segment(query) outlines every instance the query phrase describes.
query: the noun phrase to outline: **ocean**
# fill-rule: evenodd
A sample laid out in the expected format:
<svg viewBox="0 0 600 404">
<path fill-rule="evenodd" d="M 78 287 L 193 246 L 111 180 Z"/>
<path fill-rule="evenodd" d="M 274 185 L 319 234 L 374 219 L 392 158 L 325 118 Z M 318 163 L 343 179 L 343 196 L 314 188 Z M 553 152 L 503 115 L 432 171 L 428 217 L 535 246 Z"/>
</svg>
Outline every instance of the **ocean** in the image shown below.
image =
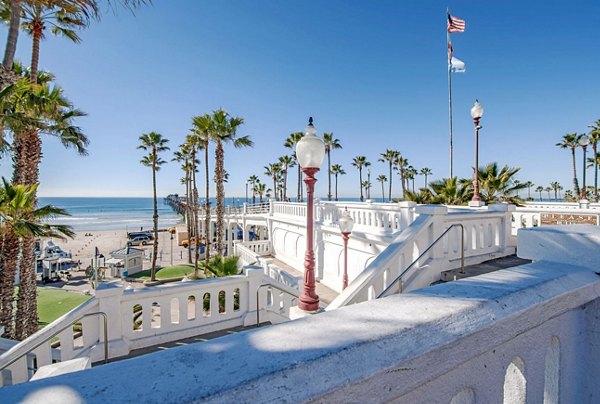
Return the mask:
<svg viewBox="0 0 600 404">
<path fill-rule="evenodd" d="M 52 205 L 66 210 L 72 216 L 62 216 L 52 219 L 51 223 L 71 226 L 74 231 L 88 231 L 117 230 L 138 231 L 142 228 L 146 230 L 153 228 L 153 198 L 116 198 L 70 197 L 39 197 L 38 206 Z M 158 197 L 159 228 L 167 228 L 183 222 L 182 217 L 176 214 L 169 205 L 163 203 L 163 199 Z"/>
</svg>

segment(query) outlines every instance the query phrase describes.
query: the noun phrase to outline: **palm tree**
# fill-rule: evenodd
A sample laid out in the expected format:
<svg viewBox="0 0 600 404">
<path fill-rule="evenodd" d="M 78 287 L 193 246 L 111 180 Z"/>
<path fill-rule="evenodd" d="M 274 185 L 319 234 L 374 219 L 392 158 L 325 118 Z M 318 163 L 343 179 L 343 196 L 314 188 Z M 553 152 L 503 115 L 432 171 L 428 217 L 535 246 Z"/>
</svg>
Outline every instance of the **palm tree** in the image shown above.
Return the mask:
<svg viewBox="0 0 600 404">
<path fill-rule="evenodd" d="M 599 200 L 598 185 L 598 165 L 600 161 L 598 159 L 598 152 L 597 147 L 600 140 L 600 120 L 597 120 L 594 124 L 589 126 L 591 129 L 589 133 L 590 143 L 592 145 L 593 155 L 595 157 L 594 166 L 594 179 L 595 201 L 598 202 Z"/>
<path fill-rule="evenodd" d="M 406 197 L 405 196 L 407 185 L 407 181 L 405 184 L 406 178 L 406 170 L 408 167 L 408 159 L 404 158 L 404 157 L 400 155 L 395 159 L 394 164 L 396 165 L 396 169 L 400 175 L 402 191 L 402 198 Z"/>
<path fill-rule="evenodd" d="M 548 199 L 552 199 L 551 198 L 550 192 L 552 191 L 552 188 L 551 187 L 547 187 L 544 189 L 548 194 Z"/>
<path fill-rule="evenodd" d="M 428 186 L 428 182 L 427 177 L 430 175 L 432 175 L 432 171 L 431 169 L 427 167 L 423 167 L 420 171 L 419 173 L 425 177 L 425 181 L 424 186 L 426 189 Z"/>
<path fill-rule="evenodd" d="M 528 190 L 528 200 L 532 200 L 531 193 L 531 187 L 534 185 L 533 182 L 529 181 L 527 181 L 525 185 L 527 186 Z"/>
<path fill-rule="evenodd" d="M 334 174 L 335 178 L 335 201 L 338 201 L 338 175 L 345 175 L 346 173 L 340 164 L 334 164 L 331 169 L 331 172 Z"/>
<path fill-rule="evenodd" d="M 353 158 L 352 165 L 356 167 L 359 171 L 360 196 L 360 200 L 362 203 L 363 199 L 364 201 L 363 190 L 362 169 L 368 162 L 365 156 L 357 156 Z"/>
<path fill-rule="evenodd" d="M 339 142 L 339 139 L 335 139 L 333 136 L 333 133 L 323 133 L 323 140 L 325 147 L 325 151 L 327 155 L 328 173 L 328 200 L 330 201 L 332 200 L 331 183 L 331 163 L 330 156 L 331 150 L 343 148 Z"/>
<path fill-rule="evenodd" d="M 575 149 L 579 146 L 579 140 L 581 136 L 575 133 L 570 133 L 563 136 L 561 142 L 555 144 L 557 146 L 564 149 L 570 149 L 572 156 L 573 182 L 575 195 L 580 196 L 580 189 L 578 183 L 576 171 Z"/>
<path fill-rule="evenodd" d="M 255 198 L 256 193 L 255 190 L 255 185 L 260 182 L 258 176 L 254 175 L 252 175 L 248 178 L 247 182 L 252 186 L 252 204 L 254 204 L 256 203 Z"/>
<path fill-rule="evenodd" d="M 278 180 L 281 169 L 280 164 L 276 162 L 277 163 L 269 163 L 269 165 L 268 166 L 264 166 L 265 171 L 264 174 L 273 180 L 275 199 L 277 199 L 278 184 Z"/>
<path fill-rule="evenodd" d="M 193 170 L 195 178 L 195 167 L 200 161 L 189 162 L 193 153 L 195 156 L 195 147 L 192 147 L 189 142 L 179 145 L 179 151 L 174 152 L 174 156 L 172 160 L 178 162 L 182 163 L 181 167 L 184 172 L 184 176 L 182 180 L 186 188 L 185 192 L 186 198 L 186 208 L 184 212 L 188 236 L 195 235 L 193 236 L 198 237 L 197 231 L 197 214 L 194 216 L 193 206 L 191 202 L 192 188 L 192 175 Z M 192 263 L 191 247 L 188 250 L 188 263 Z M 189 137 L 194 135 L 188 135 Z"/>
<path fill-rule="evenodd" d="M 283 193 L 282 200 L 286 201 L 288 200 L 287 195 L 287 176 L 289 167 L 293 167 L 295 164 L 295 159 L 291 156 L 285 155 L 280 157 L 279 158 L 279 163 L 281 167 L 281 171 L 283 175 L 283 188 L 282 186 Z"/>
<path fill-rule="evenodd" d="M 370 189 L 372 185 L 368 180 L 366 180 L 362 182 L 362 187 L 365 191 L 368 196 L 370 193 Z"/>
<path fill-rule="evenodd" d="M 395 161 L 400 155 L 399 151 L 388 149 L 387 148 L 385 153 L 381 153 L 381 158 L 377 161 L 384 162 L 388 162 L 389 168 L 389 178 L 392 178 L 393 165 Z M 392 202 L 392 181 L 390 181 L 389 186 L 388 201 Z M 382 185 L 383 187 L 383 182 Z"/>
<path fill-rule="evenodd" d="M 526 184 L 518 183 L 512 178 L 520 171 L 520 168 L 512 168 L 505 165 L 500 169 L 497 163 L 493 162 L 479 168 L 478 174 L 478 178 L 480 186 L 480 195 L 483 201 L 488 203 L 499 202 L 521 203 L 520 199 L 515 196 L 519 190 L 525 188 Z"/>
<path fill-rule="evenodd" d="M 540 201 L 542 201 L 542 192 L 544 191 L 544 187 L 542 186 L 537 186 L 535 190 L 535 192 L 538 192 L 539 193 Z"/>
<path fill-rule="evenodd" d="M 258 182 L 254 186 L 254 192 L 259 195 L 259 200 L 261 205 L 263 202 L 263 196 L 266 192 L 270 191 L 266 189 L 266 184 Z"/>
<path fill-rule="evenodd" d="M 515 180 L 513 181 L 514 185 L 518 186 L 522 183 L 518 180 Z M 519 192 L 520 188 L 517 188 L 516 191 L 516 197 L 519 198 Z"/>
<path fill-rule="evenodd" d="M 213 130 L 211 140 L 216 143 L 215 154 L 215 170 L 217 197 L 216 216 L 217 214 L 216 232 L 216 246 L 218 255 L 223 254 L 224 248 L 224 239 L 223 235 L 224 225 L 224 176 L 225 172 L 224 165 L 224 152 L 223 145 L 230 142 L 235 148 L 248 147 L 252 147 L 253 143 L 249 136 L 237 137 L 237 129 L 244 123 L 244 119 L 240 117 L 233 117 L 224 110 L 220 109 L 212 112 Z"/>
<path fill-rule="evenodd" d="M 574 201 L 575 199 L 571 190 L 566 190 L 564 193 L 564 197 L 566 201 Z"/>
<path fill-rule="evenodd" d="M 556 202 L 558 199 L 558 191 L 560 186 L 559 182 L 555 181 L 554 181 L 550 183 L 550 187 L 554 190 L 555 200 Z"/>
<path fill-rule="evenodd" d="M 284 147 L 294 150 L 296 145 L 299 141 L 305 134 L 302 132 L 297 132 L 290 134 L 284 143 Z M 303 197 L 302 179 L 301 172 L 301 168 L 299 164 L 297 164 L 298 169 L 297 170 L 298 181 L 297 184 L 297 201 L 302 203 Z M 296 160 L 295 152 L 292 154 L 294 158 Z"/>
<path fill-rule="evenodd" d="M 470 190 L 470 185 L 466 182 L 461 181 L 459 182 L 457 177 L 446 178 L 436 181 L 432 181 L 429 185 L 431 196 L 431 202 L 434 203 L 450 205 L 459 205 L 466 204 L 471 199 L 472 193 Z"/>
<path fill-rule="evenodd" d="M 597 168 L 600 163 L 600 152 L 596 152 L 592 157 L 588 157 L 587 160 L 587 167 L 589 168 L 594 167 L 595 173 L 595 177 L 597 177 Z M 598 178 L 595 178 L 594 190 L 595 196 L 595 200 L 598 201 L 598 191 L 596 179 Z"/>
<path fill-rule="evenodd" d="M 19 272 L 20 282 L 15 314 L 14 298 L 15 294 L 14 283 L 19 255 L 23 252 L 23 239 L 28 236 L 39 237 L 73 237 L 74 234 L 69 226 L 42 224 L 43 220 L 59 215 L 69 215 L 66 211 L 49 205 L 36 209 L 36 193 L 38 184 L 30 185 L 9 184 L 3 177 L 0 192 L 0 235 L 2 250 L 0 265 L 3 269 L 0 275 L 0 304 L 2 308 L 0 314 L 0 324 L 4 324 L 6 335 L 10 338 L 24 339 L 36 332 L 38 327 L 37 310 L 36 275 L 34 267 L 27 268 L 21 265 Z"/>
<path fill-rule="evenodd" d="M 386 176 L 382 174 L 377 177 L 377 182 L 378 180 L 381 184 L 382 188 L 382 202 L 385 202 L 385 196 L 384 187 L 384 183 L 388 181 L 387 177 Z M 391 193 L 390 194 L 391 196 Z"/>
<path fill-rule="evenodd" d="M 418 173 L 418 172 L 411 164 L 407 169 L 406 173 L 407 183 L 410 179 L 412 183 L 412 191 L 414 194 L 415 190 L 415 183 L 414 185 L 415 178 Z"/>
<path fill-rule="evenodd" d="M 156 173 L 166 161 L 163 160 L 157 155 L 170 149 L 166 144 L 170 140 L 163 138 L 161 134 L 154 132 L 140 135 L 139 139 L 141 143 L 137 148 L 149 152 L 149 154 L 143 157 L 141 161 L 141 164 L 152 169 L 153 201 L 153 227 L 154 237 L 151 272 L 151 280 L 152 282 L 156 281 L 156 263 L 158 252 L 158 212 L 156 186 Z"/>
</svg>

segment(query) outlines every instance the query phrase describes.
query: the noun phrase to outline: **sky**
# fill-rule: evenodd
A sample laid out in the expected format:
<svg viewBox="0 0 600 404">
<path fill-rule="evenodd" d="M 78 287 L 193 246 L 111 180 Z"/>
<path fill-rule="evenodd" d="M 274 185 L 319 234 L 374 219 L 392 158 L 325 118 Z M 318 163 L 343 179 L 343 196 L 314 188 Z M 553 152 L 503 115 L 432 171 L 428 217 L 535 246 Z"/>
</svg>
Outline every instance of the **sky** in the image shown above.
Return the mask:
<svg viewBox="0 0 600 404">
<path fill-rule="evenodd" d="M 125 10 L 105 10 L 103 18 L 82 32 L 80 45 L 49 34 L 41 44 L 40 67 L 55 74 L 57 82 L 74 105 L 89 115 L 76 121 L 90 139 L 89 155 L 83 158 L 50 137 L 44 138 L 39 194 L 43 196 L 152 196 L 151 170 L 138 163 L 145 152 L 137 149 L 140 135 L 154 130 L 170 140 L 171 151 L 162 156 L 168 162 L 157 175 L 158 196 L 185 192 L 180 180 L 184 173 L 170 154 L 182 143 L 191 126 L 192 117 L 221 108 L 245 121 L 237 135 L 249 135 L 256 145 L 251 149 L 225 148 L 225 166 L 230 176 L 226 196 L 244 197 L 246 179 L 254 174 L 272 188 L 272 182 L 264 173 L 264 166 L 291 152 L 282 145 L 290 133 L 304 130 L 311 115 L 318 133 L 332 132 L 344 148 L 332 151 L 332 163 L 340 163 L 347 174 L 339 178 L 339 197 L 358 197 L 359 188 L 358 170 L 350 164 L 353 157 L 364 154 L 371 163 L 372 196 L 381 197 L 381 185 L 374 178 L 389 171 L 386 163 L 377 161 L 387 148 L 398 150 L 416 168 L 429 167 L 433 172 L 429 181 L 449 176 L 448 88 L 447 77 L 446 4 L 431 0 L 330 0 L 326 1 L 228 0 L 155 0 L 152 6 L 140 8 L 133 14 Z M 587 126 L 600 119 L 600 23 L 600 1 L 517 1 L 485 2 L 464 0 L 447 3 L 453 15 L 466 20 L 466 32 L 451 34 L 455 56 L 466 63 L 466 73 L 453 73 L 454 173 L 460 177 L 471 177 L 474 160 L 474 132 L 469 110 L 477 98 L 485 109 L 479 143 L 479 165 L 494 161 L 521 169 L 516 178 L 545 186 L 556 180 L 567 190 L 572 185 L 571 153 L 554 146 L 565 133 L 589 131 Z M 29 65 L 32 39 L 21 32 L 16 57 Z M 317 176 L 316 195 L 323 198 L 327 193 L 326 160 Z M 288 181 L 289 193 L 296 195 L 296 169 L 291 169 Z M 11 177 L 10 159 L 0 159 L 0 174 Z M 393 195 L 400 197 L 399 176 L 394 174 Z M 578 150 L 577 169 L 581 176 L 582 156 Z M 0 43 L 5 43 L 7 28 L 0 30 Z M 424 178 L 418 175 L 415 186 L 423 186 Z M 211 152 L 210 171 L 215 168 Z M 589 169 L 587 184 L 594 175 Z"/>
</svg>

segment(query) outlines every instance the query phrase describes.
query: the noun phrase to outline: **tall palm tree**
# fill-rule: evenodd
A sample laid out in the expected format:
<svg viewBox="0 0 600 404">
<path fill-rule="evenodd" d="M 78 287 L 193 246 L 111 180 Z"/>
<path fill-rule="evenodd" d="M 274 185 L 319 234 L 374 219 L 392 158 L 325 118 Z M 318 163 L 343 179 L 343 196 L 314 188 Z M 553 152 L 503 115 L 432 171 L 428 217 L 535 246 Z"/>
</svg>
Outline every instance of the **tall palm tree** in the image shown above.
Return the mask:
<svg viewBox="0 0 600 404">
<path fill-rule="evenodd" d="M 346 173 L 340 164 L 335 164 L 331 166 L 331 171 L 334 175 L 335 181 L 335 201 L 338 201 L 338 175 L 345 175 Z"/>
<path fill-rule="evenodd" d="M 362 186 L 365 191 L 365 192 L 368 196 L 370 193 L 370 189 L 372 185 L 368 180 L 364 180 L 362 183 Z"/>
<path fill-rule="evenodd" d="M 576 171 L 575 149 L 579 146 L 579 140 L 581 136 L 575 133 L 570 133 L 563 136 L 562 140 L 555 145 L 564 149 L 570 149 L 572 158 L 573 182 L 575 194 L 579 197 L 580 193 Z"/>
<path fill-rule="evenodd" d="M 425 177 L 425 181 L 424 185 L 426 189 L 428 186 L 427 176 L 432 175 L 432 171 L 431 169 L 427 167 L 423 167 L 420 171 L 419 173 Z"/>
<path fill-rule="evenodd" d="M 259 195 L 259 203 L 263 204 L 263 195 L 268 191 L 266 187 L 266 184 L 258 182 L 258 183 L 255 184 L 254 188 L 254 192 Z"/>
<path fill-rule="evenodd" d="M 558 193 L 560 186 L 559 182 L 555 181 L 554 181 L 550 183 L 550 187 L 554 190 L 555 201 L 559 200 L 558 199 Z"/>
<path fill-rule="evenodd" d="M 597 171 L 597 167 L 600 163 L 600 152 L 596 152 L 592 157 L 588 157 L 587 160 L 587 165 L 588 169 L 593 167 Z M 594 188 L 595 200 L 597 201 L 598 190 L 596 182 L 596 178 L 595 181 Z"/>
<path fill-rule="evenodd" d="M 405 196 L 406 188 L 408 188 L 407 184 L 406 171 L 408 167 L 408 159 L 404 158 L 404 157 L 400 155 L 396 158 L 394 163 L 396 167 L 395 167 L 399 174 L 400 175 L 402 191 L 402 198 L 406 197 Z"/>
<path fill-rule="evenodd" d="M 547 187 L 544 189 L 548 194 L 548 199 L 552 199 L 551 198 L 550 192 L 552 191 L 552 188 L 551 187 Z"/>
<path fill-rule="evenodd" d="M 224 237 L 223 233 L 224 227 L 224 177 L 225 173 L 224 164 L 224 150 L 223 145 L 230 143 L 236 148 L 245 147 L 252 147 L 253 143 L 249 136 L 237 137 L 237 129 L 244 123 L 244 119 L 240 117 L 233 117 L 222 109 L 220 109 L 212 112 L 213 130 L 211 139 L 215 144 L 215 164 L 216 192 L 217 196 L 216 207 L 217 222 L 216 247 L 218 255 L 222 255 L 224 251 Z"/>
<path fill-rule="evenodd" d="M 408 167 L 406 172 L 407 184 L 409 179 L 412 183 L 412 191 L 414 194 L 415 190 L 415 186 L 414 182 L 417 174 L 418 174 L 418 171 L 411 165 L 409 166 Z"/>
<path fill-rule="evenodd" d="M 256 200 L 255 195 L 256 197 L 255 186 L 258 182 L 259 184 L 259 180 L 258 176 L 254 175 L 252 175 L 248 178 L 247 182 L 252 186 L 252 204 L 256 204 Z"/>
<path fill-rule="evenodd" d="M 377 161 L 383 162 L 387 162 L 389 166 L 389 177 L 391 180 L 392 176 L 393 165 L 395 161 L 400 155 L 399 151 L 388 149 L 387 148 L 385 153 L 381 153 L 381 158 Z M 392 202 L 392 181 L 390 181 L 389 186 L 388 201 Z M 383 187 L 383 182 L 382 185 Z"/>
<path fill-rule="evenodd" d="M 600 141 L 600 120 L 597 120 L 594 124 L 589 126 L 591 130 L 589 131 L 590 144 L 592 145 L 593 155 L 595 160 L 594 163 L 594 179 L 595 201 L 598 202 L 599 200 L 598 185 L 598 165 L 599 161 L 597 157 L 598 155 L 598 144 Z"/>
<path fill-rule="evenodd" d="M 4 324 L 6 336 L 10 338 L 24 339 L 37 331 L 38 322 L 37 315 L 36 275 L 34 267 L 28 268 L 21 266 L 19 271 L 20 279 L 20 285 L 16 305 L 16 314 L 13 300 L 15 296 L 14 282 L 17 271 L 19 254 L 23 252 L 23 240 L 26 236 L 41 237 L 73 237 L 74 234 L 69 226 L 42 224 L 43 220 L 59 215 L 69 215 L 66 211 L 49 205 L 36 209 L 36 193 L 38 184 L 30 185 L 9 184 L 3 177 L 0 192 L 0 220 L 1 258 L 0 262 L 2 270 L 0 274 L 0 324 Z"/>
<path fill-rule="evenodd" d="M 524 184 L 527 186 L 528 190 L 528 200 L 532 200 L 531 195 L 531 188 L 534 184 L 532 183 L 534 182 L 528 181 Z"/>
<path fill-rule="evenodd" d="M 294 150 L 296 145 L 305 134 L 302 132 L 296 132 L 291 134 L 290 134 L 284 143 L 284 147 Z M 301 172 L 301 168 L 299 164 L 297 164 L 297 201 L 302 203 L 303 198 L 302 177 Z M 293 156 L 297 161 L 296 157 L 295 152 L 293 152 Z"/>
<path fill-rule="evenodd" d="M 264 166 L 265 171 L 264 174 L 270 178 L 272 179 L 274 187 L 273 186 L 273 191 L 275 195 L 275 199 L 279 199 L 277 198 L 278 190 L 278 181 L 281 169 L 281 165 L 277 162 L 275 163 L 270 163 L 266 166 Z"/>
<path fill-rule="evenodd" d="M 535 190 L 535 192 L 538 192 L 539 193 L 540 201 L 542 201 L 542 192 L 544 191 L 544 187 L 542 186 L 537 186 Z"/>
<path fill-rule="evenodd" d="M 335 139 L 333 133 L 323 133 L 323 140 L 325 147 L 325 151 L 327 155 L 328 173 L 328 200 L 330 201 L 332 200 L 331 183 L 331 161 L 330 156 L 331 150 L 343 148 L 339 142 L 339 139 Z"/>
<path fill-rule="evenodd" d="M 141 164 L 152 169 L 153 201 L 153 229 L 154 237 L 151 272 L 151 280 L 152 282 L 156 281 L 156 263 L 158 252 L 158 210 L 157 203 L 156 180 L 156 172 L 159 171 L 161 166 L 166 163 L 158 154 L 169 150 L 167 144 L 170 140 L 163 138 L 161 134 L 154 132 L 148 132 L 150 133 L 142 134 L 139 138 L 140 144 L 137 148 L 149 152 L 149 154 L 143 157 L 141 161 Z"/>
<path fill-rule="evenodd" d="M 382 190 L 382 202 L 385 202 L 385 196 L 384 183 L 388 181 L 387 177 L 386 176 L 382 174 L 377 177 L 377 182 L 378 180 L 381 184 Z M 391 193 L 390 194 L 391 196 Z"/>
<path fill-rule="evenodd" d="M 292 156 L 288 155 L 283 156 L 279 157 L 279 162 L 283 176 L 282 181 L 283 179 L 282 189 L 283 191 L 282 200 L 287 201 L 287 176 L 289 167 L 293 167 L 295 164 L 295 160 Z"/>
<path fill-rule="evenodd" d="M 359 171 L 360 196 L 360 199 L 361 203 L 364 199 L 363 192 L 362 170 L 368 162 L 365 156 L 355 156 L 352 161 L 352 165 L 356 167 Z"/>
</svg>

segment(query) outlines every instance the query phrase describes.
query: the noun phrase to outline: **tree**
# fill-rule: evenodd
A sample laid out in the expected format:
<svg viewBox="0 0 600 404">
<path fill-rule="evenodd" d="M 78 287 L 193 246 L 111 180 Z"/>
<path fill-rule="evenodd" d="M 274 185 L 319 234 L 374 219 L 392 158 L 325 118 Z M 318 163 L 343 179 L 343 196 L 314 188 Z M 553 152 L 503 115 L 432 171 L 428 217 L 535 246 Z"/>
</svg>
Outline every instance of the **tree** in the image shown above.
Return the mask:
<svg viewBox="0 0 600 404">
<path fill-rule="evenodd" d="M 377 161 L 383 162 L 387 162 L 389 166 L 389 177 L 391 180 L 392 176 L 393 165 L 395 161 L 400 155 L 399 151 L 388 149 L 387 148 L 385 153 L 381 153 L 381 158 Z M 392 201 L 392 181 L 390 181 L 389 184 L 388 201 Z M 383 187 L 383 182 L 382 185 Z"/>
<path fill-rule="evenodd" d="M 531 188 L 534 184 L 532 183 L 534 182 L 528 181 L 524 184 L 527 186 L 528 190 L 528 200 L 532 200 L 531 193 Z"/>
<path fill-rule="evenodd" d="M 152 169 L 153 201 L 153 228 L 154 238 L 151 271 L 151 280 L 152 282 L 156 281 L 156 263 L 158 252 L 158 210 L 157 203 L 156 180 L 156 174 L 160 169 L 161 166 L 166 163 L 158 154 L 169 150 L 167 144 L 170 140 L 163 138 L 161 134 L 154 132 L 150 132 L 146 134 L 142 134 L 139 138 L 140 144 L 137 148 L 149 152 L 149 154 L 143 157 L 141 161 L 141 164 Z"/>
<path fill-rule="evenodd" d="M 519 190 L 525 188 L 525 184 L 516 182 L 513 178 L 520 170 L 520 168 L 512 168 L 505 165 L 500 169 L 497 163 L 493 162 L 479 168 L 478 173 L 478 179 L 480 186 L 480 193 L 481 199 L 487 203 L 500 202 L 520 203 L 522 202 L 517 196 Z"/>
<path fill-rule="evenodd" d="M 296 145 L 305 134 L 302 132 L 297 132 L 290 134 L 284 143 L 284 147 L 294 150 Z M 301 172 L 301 168 L 299 164 L 297 164 L 297 201 L 302 203 L 303 197 L 302 179 Z M 296 156 L 294 151 L 292 155 L 297 162 Z"/>
<path fill-rule="evenodd" d="M 424 176 L 425 180 L 424 185 L 426 189 L 428 186 L 428 182 L 427 177 L 430 175 L 432 175 L 432 171 L 431 169 L 427 167 L 423 167 L 420 171 L 419 173 Z"/>
<path fill-rule="evenodd" d="M 575 194 L 579 197 L 580 193 L 576 171 L 576 167 L 575 150 L 579 145 L 579 140 L 581 136 L 575 133 L 570 133 L 563 136 L 562 140 L 555 145 L 564 149 L 570 149 L 572 157 L 573 182 Z"/>
<path fill-rule="evenodd" d="M 418 171 L 411 165 L 407 167 L 406 173 L 407 183 L 409 179 L 412 183 L 412 191 L 414 194 L 415 190 L 415 183 L 414 185 L 415 178 L 418 173 Z"/>
<path fill-rule="evenodd" d="M 277 199 L 277 193 L 278 187 L 277 185 L 280 172 L 280 167 L 279 163 L 270 163 L 266 166 L 264 166 L 265 171 L 264 174 L 273 180 L 273 191 L 275 195 L 275 199 Z"/>
<path fill-rule="evenodd" d="M 73 237 L 74 234 L 69 226 L 43 224 L 44 220 L 59 215 L 69 215 L 66 211 L 49 205 L 36 209 L 36 193 L 38 184 L 30 185 L 11 184 L 3 178 L 0 193 L 0 233 L 1 245 L 0 298 L 1 309 L 0 316 L 0 324 L 5 325 L 5 335 L 10 338 L 24 339 L 37 331 L 38 324 L 37 313 L 36 275 L 34 268 L 19 268 L 20 282 L 15 311 L 14 299 L 16 295 L 14 287 L 15 276 L 17 272 L 19 255 L 22 251 L 23 239 L 28 236 L 39 237 Z"/>
<path fill-rule="evenodd" d="M 338 175 L 345 175 L 346 173 L 340 164 L 334 164 L 331 169 L 331 172 L 334 174 L 335 178 L 335 201 L 338 201 Z"/>
<path fill-rule="evenodd" d="M 295 165 L 295 161 L 294 157 L 287 155 L 279 157 L 279 162 L 283 176 L 283 188 L 282 186 L 283 193 L 282 200 L 286 201 L 288 200 L 287 195 L 287 176 L 289 167 L 293 167 Z"/>
<path fill-rule="evenodd" d="M 254 192 L 259 195 L 259 200 L 261 205 L 263 202 L 263 196 L 266 192 L 270 191 L 266 189 L 266 184 L 258 182 L 254 186 Z"/>
<path fill-rule="evenodd" d="M 252 147 L 253 143 L 249 136 L 237 137 L 237 129 L 244 123 L 244 119 L 240 117 L 233 117 L 224 110 L 220 109 L 213 112 L 212 116 L 213 126 L 213 130 L 211 136 L 211 140 L 216 144 L 215 149 L 215 170 L 217 197 L 216 216 L 217 214 L 216 232 L 216 248 L 219 256 L 224 253 L 224 239 L 223 235 L 224 225 L 224 177 L 225 173 L 224 164 L 224 144 L 233 144 L 235 148 L 248 147 Z"/>
<path fill-rule="evenodd" d="M 377 178 L 377 182 L 378 180 L 381 184 L 382 188 L 382 202 L 386 201 L 385 200 L 384 183 L 388 181 L 387 177 L 384 175 L 379 175 Z M 391 196 L 391 190 L 390 192 L 390 198 Z M 391 199 L 390 200 L 391 202 Z"/>
<path fill-rule="evenodd" d="M 181 167 L 184 172 L 184 177 L 182 180 L 186 188 L 185 192 L 186 198 L 186 207 L 184 213 L 188 236 L 199 237 L 197 230 L 197 211 L 194 212 L 195 203 L 192 203 L 191 197 L 194 189 L 197 193 L 196 186 L 192 187 L 192 176 L 195 180 L 195 174 L 197 170 L 195 168 L 199 161 L 191 156 L 193 153 L 195 157 L 195 148 L 189 142 L 179 145 L 179 151 L 174 152 L 174 156 L 172 160 L 178 162 L 182 163 Z M 191 253 L 192 249 L 188 247 L 188 263 L 193 263 Z M 194 136 L 194 135 L 187 135 L 186 140 Z M 191 162 L 191 158 L 196 161 Z M 196 269 L 195 275 L 197 275 L 197 271 Z"/>
<path fill-rule="evenodd" d="M 594 179 L 595 201 L 598 202 L 599 200 L 598 185 L 598 165 L 600 161 L 598 157 L 598 143 L 600 140 L 600 120 L 597 120 L 594 124 L 589 126 L 591 129 L 589 133 L 590 143 L 592 146 L 594 162 Z"/>
<path fill-rule="evenodd" d="M 333 133 L 323 133 L 323 140 L 325 147 L 325 151 L 327 155 L 328 173 L 328 200 L 332 201 L 331 182 L 331 161 L 330 156 L 331 150 L 341 149 L 342 147 L 338 139 L 333 138 Z"/>
<path fill-rule="evenodd" d="M 555 181 L 554 181 L 550 183 L 551 188 L 554 190 L 555 201 L 559 200 L 558 199 L 558 192 L 561 186 L 560 186 L 559 182 Z"/>
<path fill-rule="evenodd" d="M 356 167 L 359 171 L 359 175 L 360 195 L 360 199 L 361 203 L 364 199 L 363 192 L 362 170 L 368 162 L 365 156 L 357 156 L 353 158 L 352 165 Z"/>
<path fill-rule="evenodd" d="M 552 191 L 552 188 L 551 187 L 547 187 L 544 189 L 548 194 L 548 199 L 552 199 L 551 198 L 550 192 Z"/>
<path fill-rule="evenodd" d="M 399 174 L 400 175 L 402 191 L 402 198 L 405 198 L 406 188 L 408 188 L 406 180 L 406 170 L 408 167 L 408 159 L 404 158 L 404 157 L 400 155 L 396 158 L 394 163 Z"/>
<path fill-rule="evenodd" d="M 457 177 L 451 178 L 443 178 L 440 180 L 430 182 L 429 186 L 431 193 L 431 202 L 436 203 L 450 205 L 462 205 L 467 203 L 471 199 L 472 193 L 468 181 L 461 181 L 459 182 Z"/>
<path fill-rule="evenodd" d="M 255 198 L 256 193 L 255 190 L 255 185 L 260 182 L 258 176 L 254 175 L 252 175 L 248 178 L 247 182 L 252 186 L 252 204 L 254 204 L 256 203 Z"/>
<path fill-rule="evenodd" d="M 542 192 L 544 191 L 544 187 L 542 186 L 537 186 L 535 190 L 535 192 L 538 192 L 539 193 L 540 201 L 541 203 L 542 199 Z"/>
<path fill-rule="evenodd" d="M 366 180 L 362 182 L 362 187 L 369 196 L 370 193 L 370 189 L 372 185 L 368 180 Z"/>
</svg>

